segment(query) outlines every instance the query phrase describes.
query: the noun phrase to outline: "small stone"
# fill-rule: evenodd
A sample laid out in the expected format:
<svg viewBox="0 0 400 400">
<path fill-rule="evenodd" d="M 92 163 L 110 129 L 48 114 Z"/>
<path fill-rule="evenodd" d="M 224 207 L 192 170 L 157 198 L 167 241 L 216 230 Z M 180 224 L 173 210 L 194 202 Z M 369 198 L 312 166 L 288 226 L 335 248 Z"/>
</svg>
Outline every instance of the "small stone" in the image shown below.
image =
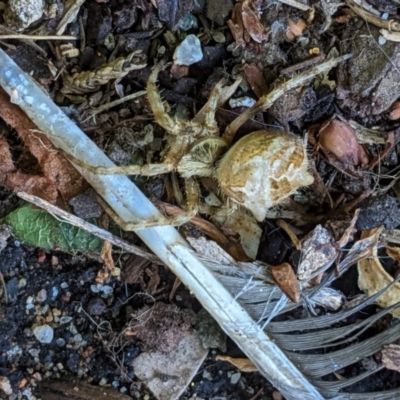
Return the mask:
<svg viewBox="0 0 400 400">
<path fill-rule="evenodd" d="M 45 317 L 45 321 L 48 323 L 53 321 L 53 316 L 52 315 L 48 315 Z"/>
<path fill-rule="evenodd" d="M 6 377 L 0 376 L 0 388 L 6 395 L 10 395 L 12 394 L 12 390 L 10 382 L 8 378 Z"/>
<path fill-rule="evenodd" d="M 65 346 L 66 342 L 65 339 L 61 338 L 58 338 L 56 341 L 57 346 L 61 347 Z"/>
<path fill-rule="evenodd" d="M 272 396 L 273 400 L 281 400 L 283 399 L 283 395 L 278 391 L 273 391 Z"/>
<path fill-rule="evenodd" d="M 107 379 L 103 377 L 100 381 L 99 384 L 99 386 L 105 386 L 107 383 Z"/>
<path fill-rule="evenodd" d="M 62 282 L 60 286 L 61 286 L 62 289 L 65 289 L 70 285 L 66 282 Z"/>
<path fill-rule="evenodd" d="M 89 301 L 87 310 L 90 315 L 101 315 L 107 308 L 107 307 L 104 301 L 100 298 L 94 298 Z"/>
<path fill-rule="evenodd" d="M 107 296 L 112 294 L 114 289 L 112 287 L 108 285 L 104 285 L 101 290 L 106 296 L 107 294 Z"/>
<path fill-rule="evenodd" d="M 212 380 L 212 376 L 209 371 L 205 370 L 204 370 L 202 375 L 203 379 L 206 379 L 211 381 Z"/>
<path fill-rule="evenodd" d="M 60 318 L 59 323 L 62 324 L 66 324 L 72 321 L 73 318 L 70 316 L 64 316 Z"/>
<path fill-rule="evenodd" d="M 61 314 L 61 310 L 57 309 L 58 308 L 53 308 L 52 311 L 53 316 L 60 316 Z"/>
<path fill-rule="evenodd" d="M 143 398 L 143 400 L 149 400 L 150 398 L 150 396 L 146 394 Z"/>
<path fill-rule="evenodd" d="M 28 351 L 31 356 L 33 357 L 37 357 L 39 356 L 40 350 L 35 348 L 33 348 Z"/>
<path fill-rule="evenodd" d="M 57 363 L 57 365 L 56 365 L 59 370 L 63 370 L 64 368 L 63 364 L 61 363 Z"/>
<path fill-rule="evenodd" d="M 72 334 L 75 335 L 78 333 L 77 328 L 73 325 L 71 325 L 69 329 Z"/>
<path fill-rule="evenodd" d="M 384 36 L 380 35 L 378 39 L 378 44 L 380 45 L 384 45 L 386 42 L 386 38 Z"/>
<path fill-rule="evenodd" d="M 26 303 L 29 304 L 33 302 L 33 297 L 32 296 L 28 296 L 26 300 Z"/>
<path fill-rule="evenodd" d="M 18 282 L 18 286 L 21 288 L 26 286 L 27 282 L 25 278 L 21 278 Z"/>
<path fill-rule="evenodd" d="M 74 336 L 74 340 L 77 344 L 78 343 L 82 341 L 82 335 L 78 333 L 79 334 L 75 334 Z"/>
<path fill-rule="evenodd" d="M 94 285 L 93 283 L 90 287 L 91 291 L 94 293 L 98 293 L 100 292 L 100 288 L 99 286 L 101 285 Z"/>
<path fill-rule="evenodd" d="M 121 387 L 120 390 L 121 393 L 126 393 L 128 391 L 126 387 Z"/>
<path fill-rule="evenodd" d="M 200 61 L 203 57 L 203 53 L 202 53 L 200 40 L 196 36 L 191 34 L 186 37 L 175 50 L 173 58 L 174 58 L 174 63 L 180 65 L 186 65 L 188 66 Z"/>
<path fill-rule="evenodd" d="M 187 31 L 191 29 L 194 29 L 198 27 L 198 23 L 196 17 L 189 13 L 187 13 L 184 17 L 180 19 L 178 23 L 177 28 L 182 31 Z"/>
<path fill-rule="evenodd" d="M 45 0 L 12 0 L 7 3 L 6 9 L 4 12 L 3 17 L 7 25 L 12 28 L 20 31 L 26 28 L 34 22 L 38 20 L 42 17 L 44 11 L 45 5 Z"/>
<path fill-rule="evenodd" d="M 45 289 L 41 289 L 36 296 L 36 301 L 41 303 L 45 301 L 47 298 L 47 291 Z"/>
<path fill-rule="evenodd" d="M 29 310 L 34 308 L 34 304 L 33 303 L 29 303 L 28 305 L 27 303 L 26 309 Z"/>
<path fill-rule="evenodd" d="M 231 108 L 246 107 L 252 107 L 256 102 L 256 100 L 247 96 L 245 96 L 243 97 L 235 98 L 231 98 L 229 101 L 229 105 Z"/>
<path fill-rule="evenodd" d="M 39 342 L 48 344 L 49 342 L 50 344 L 53 339 L 53 334 L 54 336 L 53 328 L 48 325 L 41 325 L 43 326 L 38 326 L 34 328 L 33 332 L 35 336 Z"/>
<path fill-rule="evenodd" d="M 234 385 L 238 383 L 241 377 L 241 373 L 239 372 L 233 374 L 232 375 L 230 379 L 230 383 Z"/>
<path fill-rule="evenodd" d="M 51 290 L 51 296 L 52 298 L 56 298 L 59 292 L 58 288 L 55 286 L 53 286 Z"/>
<path fill-rule="evenodd" d="M 113 380 L 112 385 L 114 388 L 118 388 L 120 384 L 120 382 L 118 381 L 114 381 Z"/>
</svg>

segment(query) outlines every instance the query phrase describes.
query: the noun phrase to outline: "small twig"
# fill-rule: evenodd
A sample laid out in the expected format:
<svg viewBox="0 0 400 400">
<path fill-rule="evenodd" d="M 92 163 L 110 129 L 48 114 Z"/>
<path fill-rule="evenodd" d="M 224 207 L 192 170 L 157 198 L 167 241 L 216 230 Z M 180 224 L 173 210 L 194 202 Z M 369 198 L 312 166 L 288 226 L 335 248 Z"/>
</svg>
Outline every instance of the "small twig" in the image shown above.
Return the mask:
<svg viewBox="0 0 400 400">
<path fill-rule="evenodd" d="M 311 7 L 296 0 L 279 0 L 280 2 L 285 4 L 303 11 L 307 11 L 312 10 L 312 7 Z"/>
<path fill-rule="evenodd" d="M 36 196 L 28 194 L 24 192 L 18 192 L 17 196 L 45 210 L 50 213 L 55 215 L 65 220 L 65 222 L 78 227 L 102 239 L 110 242 L 116 246 L 121 248 L 129 252 L 159 264 L 160 260 L 154 255 L 145 251 L 139 247 L 131 244 L 113 235 L 109 232 L 94 225 L 57 207 L 50 203 Z"/>
<path fill-rule="evenodd" d="M 400 22 L 393 19 L 385 20 L 365 10 L 354 2 L 353 0 L 345 0 L 346 5 L 352 9 L 355 13 L 366 21 L 378 27 L 383 28 L 390 31 L 400 32 Z"/>
<path fill-rule="evenodd" d="M 297 71 L 298 70 L 309 67 L 313 66 L 313 65 L 318 63 L 324 61 L 326 56 L 322 54 L 315 57 L 299 62 L 281 70 L 280 72 L 282 75 L 286 75 Z"/>
<path fill-rule="evenodd" d="M 77 40 L 77 37 L 72 35 L 65 35 L 61 36 L 57 35 L 36 35 L 14 34 L 0 34 L 0 40 L 11 39 L 32 40 Z"/>
<path fill-rule="evenodd" d="M 91 118 L 100 113 L 114 107 L 127 101 L 129 101 L 139 97 L 147 94 L 147 92 L 145 91 L 141 91 L 134 93 L 114 101 L 105 104 L 95 109 L 92 109 L 90 114 L 82 123 L 86 122 Z"/>
</svg>

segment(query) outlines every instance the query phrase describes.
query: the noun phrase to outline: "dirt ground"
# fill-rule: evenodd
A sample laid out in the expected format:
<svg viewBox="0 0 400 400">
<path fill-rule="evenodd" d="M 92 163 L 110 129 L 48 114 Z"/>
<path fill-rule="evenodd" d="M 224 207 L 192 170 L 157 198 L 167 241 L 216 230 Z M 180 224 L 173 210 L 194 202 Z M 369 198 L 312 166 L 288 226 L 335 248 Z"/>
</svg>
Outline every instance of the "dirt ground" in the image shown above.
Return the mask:
<svg viewBox="0 0 400 400">
<path fill-rule="evenodd" d="M 198 215 L 178 229 L 187 238 L 208 237 L 238 262 L 256 260 L 269 264 L 273 282 L 291 302 L 302 304 L 276 317 L 273 321 L 287 321 L 342 312 L 365 293 L 372 295 L 398 277 L 400 208 L 399 164 L 400 148 L 400 26 L 397 2 L 389 0 L 331 1 L 195 0 L 42 1 L 10 0 L 0 8 L 0 45 L 26 73 L 30 74 L 57 105 L 119 166 L 155 164 L 169 158 L 169 151 L 187 136 L 197 121 L 204 128 L 208 122 L 201 110 L 222 81 L 226 92 L 235 87 L 223 104 L 218 104 L 207 129 L 219 128 L 209 173 L 198 180 L 200 203 Z M 154 399 L 145 381 L 138 378 L 132 363 L 140 355 L 156 348 L 167 353 L 187 331 L 200 336 L 201 305 L 164 265 L 157 261 L 134 233 L 124 232 L 108 218 L 86 181 L 2 90 L 0 100 L 0 218 L 14 230 L 0 229 L 0 399 L 95 399 L 103 389 L 109 399 Z M 216 179 L 226 148 L 259 130 L 289 132 L 307 161 L 295 186 L 261 212 L 262 218 L 250 207 L 234 208 L 240 197 Z M 219 357 L 246 358 L 236 345 L 218 329 L 206 326 L 218 338 L 182 395 L 180 400 L 280 400 L 284 396 L 257 372 L 247 372 Z M 139 247 L 144 257 L 108 247 L 99 239 L 76 237 L 65 246 L 55 225 L 28 208 L 13 192 L 27 192 L 108 230 Z M 380 370 L 343 391 L 365 393 L 399 388 L 398 348 L 393 346 L 393 360 L 383 348 L 326 375 L 324 381 L 346 380 L 368 371 Z M 148 175 L 126 172 L 153 203 L 169 216 L 181 215 L 190 205 L 190 186 L 177 162 L 171 173 Z M 335 308 L 324 303 L 308 304 L 299 290 L 317 286 L 328 273 L 334 274 L 331 287 L 341 304 Z M 334 329 L 363 321 L 400 300 L 398 282 L 391 288 L 390 299 L 372 304 L 334 325 Z M 169 119 L 160 119 L 153 103 L 146 95 L 154 66 L 164 63 L 155 79 L 161 98 L 158 105 L 184 127 L 167 135 Z M 356 340 L 363 341 L 399 324 L 394 311 L 373 322 Z M 372 238 L 378 228 L 381 236 L 367 246 L 369 253 L 341 270 L 341 263 L 361 239 Z M 333 65 L 290 88 L 289 83 L 326 62 Z M 380 276 L 371 277 L 361 260 L 373 259 Z M 257 196 L 260 203 L 286 186 L 281 180 L 277 188 L 271 185 L 269 194 Z M 251 115 L 228 137 L 237 117 L 251 110 Z M 326 243 L 312 236 L 322 226 L 328 236 Z M 267 106 L 262 101 L 274 90 L 281 94 Z M 326 260 L 315 268 L 303 249 L 310 249 L 311 258 Z M 384 345 L 398 346 L 400 335 L 395 334 Z M 292 152 L 285 161 L 287 170 L 297 161 Z M 291 148 L 288 144 L 270 152 L 274 155 Z M 75 391 L 67 387 L 62 382 L 74 379 Z M 186 155 L 171 151 L 173 162 Z M 207 157 L 202 153 L 195 161 L 200 165 Z M 185 149 L 192 151 L 199 142 L 191 142 Z M 262 172 L 274 164 L 267 160 Z M 258 180 L 266 185 L 268 175 Z M 323 354 L 326 349 L 319 349 L 312 354 Z M 49 35 L 63 35 L 62 41 Z M 314 271 L 327 265 L 319 275 Z M 9 34 L 25 34 L 16 39 Z M 151 309 L 148 319 L 141 319 Z"/>
</svg>

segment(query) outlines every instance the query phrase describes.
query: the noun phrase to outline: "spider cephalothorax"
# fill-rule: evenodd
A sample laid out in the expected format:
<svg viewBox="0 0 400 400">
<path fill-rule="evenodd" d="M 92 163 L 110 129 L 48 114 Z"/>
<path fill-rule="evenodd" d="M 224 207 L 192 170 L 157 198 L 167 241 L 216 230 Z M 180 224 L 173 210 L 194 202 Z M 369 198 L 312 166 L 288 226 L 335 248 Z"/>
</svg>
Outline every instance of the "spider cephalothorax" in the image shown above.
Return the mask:
<svg viewBox="0 0 400 400">
<path fill-rule="evenodd" d="M 308 161 L 304 142 L 296 136 L 274 129 L 257 131 L 243 137 L 229 149 L 230 137 L 220 134 L 215 118 L 216 109 L 229 99 L 238 87 L 240 80 L 225 88 L 221 82 L 214 87 L 206 104 L 190 122 L 173 119 L 166 111 L 156 85 L 157 76 L 163 64 L 158 64 L 148 78 L 147 89 L 148 98 L 156 122 L 167 131 L 167 147 L 163 153 L 164 157 L 161 163 L 140 166 L 100 167 L 90 167 L 73 160 L 78 164 L 96 173 L 105 174 L 126 174 L 152 176 L 177 171 L 185 181 L 187 200 L 187 213 L 168 221 L 172 224 L 181 224 L 192 218 L 198 212 L 199 190 L 194 177 L 199 176 L 216 178 L 223 194 L 250 211 L 259 222 L 263 220 L 268 209 L 277 204 L 302 186 L 307 186 L 313 182 L 313 178 L 308 171 Z M 153 220 L 150 225 L 158 225 Z"/>
</svg>

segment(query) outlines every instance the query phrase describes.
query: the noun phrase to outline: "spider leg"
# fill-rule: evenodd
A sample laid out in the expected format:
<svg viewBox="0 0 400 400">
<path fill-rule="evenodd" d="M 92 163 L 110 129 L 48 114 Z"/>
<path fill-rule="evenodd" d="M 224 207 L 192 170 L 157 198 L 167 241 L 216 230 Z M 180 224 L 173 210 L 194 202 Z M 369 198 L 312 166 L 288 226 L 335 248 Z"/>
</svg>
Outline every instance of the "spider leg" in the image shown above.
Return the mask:
<svg viewBox="0 0 400 400">
<path fill-rule="evenodd" d="M 153 112 L 155 121 L 161 126 L 169 133 L 173 134 L 177 134 L 177 125 L 175 121 L 169 116 L 164 107 L 162 99 L 160 95 L 156 84 L 158 75 L 161 70 L 165 64 L 165 61 L 162 61 L 155 66 L 148 79 L 146 89 L 148 98 L 151 108 Z"/>
<path fill-rule="evenodd" d="M 227 126 L 223 136 L 227 143 L 231 143 L 238 129 L 249 119 L 255 116 L 259 112 L 264 112 L 278 99 L 290 90 L 304 85 L 317 76 L 322 73 L 330 70 L 340 63 L 350 58 L 352 56 L 348 54 L 346 55 L 331 59 L 312 68 L 302 73 L 287 81 L 280 84 L 273 90 L 259 99 L 256 104 L 249 108 L 240 115 Z"/>
<path fill-rule="evenodd" d="M 216 110 L 222 106 L 233 94 L 243 79 L 239 78 L 232 85 L 228 86 L 224 86 L 222 80 L 218 82 L 212 90 L 210 94 L 209 98 L 207 102 L 198 113 L 192 121 L 198 124 L 204 124 L 211 134 L 217 134 L 213 131 L 218 132 L 218 128 L 215 120 L 215 116 Z"/>
<path fill-rule="evenodd" d="M 131 175 L 154 176 L 168 173 L 175 169 L 175 165 L 171 162 L 154 163 L 154 164 L 137 165 L 115 166 L 110 167 L 102 166 L 95 166 L 87 164 L 80 160 L 69 154 L 65 154 L 68 159 L 74 164 L 91 172 L 95 174 L 106 175 L 114 175 L 118 174 Z"/>
<path fill-rule="evenodd" d="M 179 226 L 188 222 L 197 214 L 198 210 L 199 192 L 199 188 L 196 182 L 193 178 L 185 179 L 186 201 L 186 208 L 184 213 L 169 217 L 162 217 L 158 219 L 137 222 L 125 221 L 120 218 L 105 202 L 100 199 L 100 202 L 108 215 L 123 229 L 127 231 L 134 231 L 151 227 L 168 225 L 175 226 Z"/>
</svg>

